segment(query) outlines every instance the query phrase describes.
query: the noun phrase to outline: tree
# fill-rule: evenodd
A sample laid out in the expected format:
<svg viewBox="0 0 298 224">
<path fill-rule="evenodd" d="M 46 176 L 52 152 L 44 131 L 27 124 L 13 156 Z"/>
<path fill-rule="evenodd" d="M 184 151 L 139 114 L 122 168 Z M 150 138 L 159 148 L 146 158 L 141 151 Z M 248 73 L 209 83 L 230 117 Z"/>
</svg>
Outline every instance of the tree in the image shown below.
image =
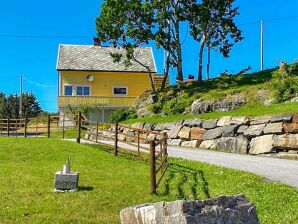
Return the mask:
<svg viewBox="0 0 298 224">
<path fill-rule="evenodd" d="M 0 93 L 0 117 L 5 118 L 12 118 L 14 119 L 19 118 L 20 104 L 19 106 L 20 98 L 18 95 L 11 94 L 7 97 L 2 93 Z M 38 116 L 42 111 L 41 107 L 40 107 L 39 103 L 33 93 L 24 93 L 22 96 L 22 112 L 30 118 Z"/>
<path fill-rule="evenodd" d="M 96 25 L 98 37 L 103 41 L 112 43 L 116 47 L 123 48 L 126 50 L 126 54 L 114 54 L 113 57 L 115 62 L 119 62 L 125 55 L 124 63 L 129 66 L 131 61 L 135 61 L 145 67 L 147 66 L 139 62 L 134 56 L 134 52 L 136 48 L 148 44 L 151 40 L 155 43 L 157 47 L 163 47 L 168 53 L 167 63 L 169 68 L 171 66 L 177 69 L 177 80 L 183 80 L 182 55 L 182 48 L 180 40 L 180 24 L 188 19 L 189 15 L 189 9 L 195 4 L 196 0 L 159 0 L 161 1 L 147 0 L 144 1 L 140 0 L 123 1 L 113 0 L 106 0 L 102 6 L 101 12 L 96 21 Z M 155 90 L 152 76 L 150 75 L 152 89 Z"/>
<path fill-rule="evenodd" d="M 190 21 L 191 34 L 195 40 L 200 43 L 199 54 L 198 81 L 201 82 L 203 78 L 202 76 L 203 64 L 203 56 L 206 45 L 208 49 L 208 54 L 207 73 L 209 77 L 210 63 L 210 53 L 211 49 L 219 48 L 221 54 L 225 57 L 229 57 L 230 51 L 235 44 L 239 41 L 243 39 L 241 32 L 234 22 L 234 18 L 239 14 L 239 7 L 233 7 L 234 0 L 229 0 L 225 1 L 219 0 L 202 0 L 202 4 L 197 4 L 197 10 L 192 11 L 195 13 L 192 17 L 194 19 Z"/>
</svg>

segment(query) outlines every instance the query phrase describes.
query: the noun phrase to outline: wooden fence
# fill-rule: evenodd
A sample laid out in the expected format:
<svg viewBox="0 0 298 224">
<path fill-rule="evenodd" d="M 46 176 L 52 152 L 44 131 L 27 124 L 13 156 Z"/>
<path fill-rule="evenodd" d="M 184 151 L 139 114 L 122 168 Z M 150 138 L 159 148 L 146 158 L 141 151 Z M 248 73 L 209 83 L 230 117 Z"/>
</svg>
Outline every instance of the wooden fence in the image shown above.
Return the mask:
<svg viewBox="0 0 298 224">
<path fill-rule="evenodd" d="M 156 192 L 157 189 L 168 167 L 167 138 L 167 134 L 159 132 L 134 128 L 123 124 L 101 123 L 97 121 L 88 120 L 80 114 L 72 114 L 51 116 L 51 115 L 44 119 L 36 118 L 4 119 L 0 119 L 0 136 L 35 137 L 41 136 L 51 138 L 53 133 L 60 138 L 64 139 L 67 130 L 71 129 L 76 131 L 76 139 L 79 144 L 82 139 L 97 144 L 103 144 L 111 146 L 114 150 L 114 155 L 116 156 L 120 153 L 130 154 L 144 159 L 150 161 L 150 170 L 151 186 L 152 192 Z M 83 130 L 85 134 L 82 136 Z"/>
<path fill-rule="evenodd" d="M 79 115 L 78 134 L 77 142 L 80 143 L 82 139 L 98 144 L 104 144 L 113 145 L 114 151 L 114 155 L 116 156 L 120 153 L 130 154 L 144 159 L 150 161 L 150 167 L 151 189 L 153 193 L 155 193 L 168 167 L 167 138 L 167 134 L 153 131 L 140 129 L 116 123 L 117 124 L 102 123 L 95 121 L 80 118 Z M 82 137 L 81 134 L 82 129 L 87 130 L 87 134 Z"/>
</svg>

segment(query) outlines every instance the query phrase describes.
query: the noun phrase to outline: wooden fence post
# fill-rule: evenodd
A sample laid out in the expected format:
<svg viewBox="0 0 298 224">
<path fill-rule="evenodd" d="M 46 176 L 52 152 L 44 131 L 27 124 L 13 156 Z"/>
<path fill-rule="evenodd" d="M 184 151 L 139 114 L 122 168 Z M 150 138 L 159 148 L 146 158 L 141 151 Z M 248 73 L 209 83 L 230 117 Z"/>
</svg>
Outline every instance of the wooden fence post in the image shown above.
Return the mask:
<svg viewBox="0 0 298 224">
<path fill-rule="evenodd" d="M 79 113 L 78 116 L 78 132 L 77 143 L 81 144 L 79 143 L 81 143 L 81 127 L 82 119 L 81 121 L 82 116 L 80 111 Z"/>
<path fill-rule="evenodd" d="M 140 130 L 137 130 L 137 136 L 138 140 L 137 138 L 137 144 L 138 156 L 140 156 Z"/>
<path fill-rule="evenodd" d="M 98 141 L 98 137 L 99 127 L 99 123 L 97 120 L 96 125 L 96 144 Z"/>
<path fill-rule="evenodd" d="M 10 118 L 8 118 L 7 121 L 7 137 L 11 136 L 10 135 Z"/>
<path fill-rule="evenodd" d="M 151 183 L 151 187 L 152 193 L 156 193 L 156 167 L 155 150 L 155 142 L 156 141 L 152 140 L 150 142 L 150 171 Z"/>
<path fill-rule="evenodd" d="M 27 127 L 28 121 L 28 117 L 29 116 L 25 115 L 24 126 L 24 137 L 27 138 Z"/>
<path fill-rule="evenodd" d="M 165 160 L 163 168 L 165 168 L 165 165 L 166 167 L 168 161 L 167 160 L 168 153 L 167 152 L 167 140 L 168 136 L 167 138 L 167 133 L 163 133 L 163 143 L 162 141 L 163 147 L 163 154 L 162 156 L 164 159 Z"/>
<path fill-rule="evenodd" d="M 65 137 L 65 113 L 62 117 L 63 121 L 62 119 L 62 139 L 66 138 Z"/>
<path fill-rule="evenodd" d="M 115 127 L 115 140 L 114 151 L 114 155 L 117 156 L 118 154 L 118 122 L 116 122 Z"/>
<path fill-rule="evenodd" d="M 51 117 L 52 116 L 48 115 L 48 120 L 47 124 L 48 122 L 47 126 L 47 130 L 48 128 L 47 133 L 47 137 L 50 138 L 50 127 L 51 129 L 50 125 L 51 121 Z"/>
</svg>

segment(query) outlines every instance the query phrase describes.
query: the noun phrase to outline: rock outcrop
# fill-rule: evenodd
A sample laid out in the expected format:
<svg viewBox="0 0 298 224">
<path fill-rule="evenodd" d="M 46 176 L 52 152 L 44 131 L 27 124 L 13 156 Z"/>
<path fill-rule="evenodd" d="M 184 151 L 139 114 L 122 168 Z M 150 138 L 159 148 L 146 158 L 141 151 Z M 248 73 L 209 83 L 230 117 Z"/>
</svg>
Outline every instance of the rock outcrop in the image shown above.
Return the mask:
<svg viewBox="0 0 298 224">
<path fill-rule="evenodd" d="M 183 200 L 171 202 L 161 202 L 153 204 L 145 204 L 123 209 L 120 213 L 120 219 L 122 224 L 194 224 L 198 223 L 207 224 L 211 223 L 250 224 L 258 224 L 259 222 L 256 208 L 254 204 L 247 200 L 245 196 L 241 195 L 235 196 L 222 196 L 211 199 L 199 201 L 183 201 Z"/>
</svg>

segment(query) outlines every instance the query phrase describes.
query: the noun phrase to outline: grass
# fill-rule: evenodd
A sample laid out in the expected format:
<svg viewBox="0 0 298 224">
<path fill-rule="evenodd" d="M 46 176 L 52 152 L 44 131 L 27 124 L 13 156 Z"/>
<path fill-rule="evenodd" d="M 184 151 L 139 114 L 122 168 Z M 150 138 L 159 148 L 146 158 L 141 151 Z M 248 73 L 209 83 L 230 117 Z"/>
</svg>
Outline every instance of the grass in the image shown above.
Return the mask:
<svg viewBox="0 0 298 224">
<path fill-rule="evenodd" d="M 285 114 L 298 113 L 298 104 L 296 101 L 295 103 L 277 104 L 273 104 L 269 106 L 265 106 L 260 104 L 252 105 L 246 105 L 238 109 L 226 112 L 213 112 L 202 114 L 197 115 L 187 114 L 183 114 L 171 115 L 164 117 L 159 116 L 139 118 L 135 119 L 127 120 L 122 123 L 130 124 L 138 122 L 155 123 L 172 122 L 184 119 L 200 118 L 203 119 L 212 119 L 219 118 L 223 116 L 250 116 L 250 117 L 270 115 L 278 115 Z"/>
<path fill-rule="evenodd" d="M 271 183 L 253 174 L 180 159 L 170 159 L 171 165 L 160 187 L 157 195 L 150 194 L 149 164 L 145 161 L 126 156 L 119 156 L 115 158 L 112 153 L 96 146 L 83 145 L 54 139 L 16 138 L 0 138 L 0 201 L 1 205 L 0 218 L 0 223 L 119 223 L 119 211 L 128 206 L 149 202 L 155 202 L 164 200 L 169 201 L 183 198 L 190 199 L 197 198 L 202 199 L 222 195 L 230 195 L 244 193 L 250 200 L 256 204 L 261 223 L 295 223 L 298 219 L 297 209 L 298 205 L 298 192 L 294 189 L 279 183 Z M 72 158 L 72 170 L 80 172 L 80 191 L 73 193 L 53 193 L 53 185 L 54 173 L 62 168 L 68 156 Z"/>
</svg>

